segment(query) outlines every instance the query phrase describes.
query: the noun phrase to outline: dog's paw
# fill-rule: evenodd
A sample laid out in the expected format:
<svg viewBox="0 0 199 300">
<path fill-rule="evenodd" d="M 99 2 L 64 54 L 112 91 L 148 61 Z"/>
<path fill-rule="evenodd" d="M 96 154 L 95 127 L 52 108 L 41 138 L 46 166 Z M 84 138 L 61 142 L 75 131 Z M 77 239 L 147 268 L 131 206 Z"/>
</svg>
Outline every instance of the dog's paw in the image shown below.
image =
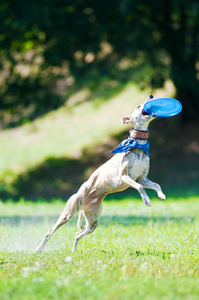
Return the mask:
<svg viewBox="0 0 199 300">
<path fill-rule="evenodd" d="M 166 196 L 167 195 L 163 194 L 163 192 L 158 192 L 158 197 L 163 200 L 166 200 Z"/>
<path fill-rule="evenodd" d="M 148 198 L 144 197 L 143 200 L 146 205 L 150 207 L 152 206 L 150 199 L 147 197 Z"/>
</svg>

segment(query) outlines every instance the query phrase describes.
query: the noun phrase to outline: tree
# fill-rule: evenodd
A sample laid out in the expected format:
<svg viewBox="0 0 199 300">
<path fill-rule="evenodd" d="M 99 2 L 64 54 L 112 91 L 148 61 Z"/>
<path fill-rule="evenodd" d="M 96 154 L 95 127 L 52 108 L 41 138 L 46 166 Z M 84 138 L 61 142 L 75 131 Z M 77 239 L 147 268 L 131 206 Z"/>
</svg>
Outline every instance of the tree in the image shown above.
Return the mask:
<svg viewBox="0 0 199 300">
<path fill-rule="evenodd" d="M 2 72 L 0 109 L 5 110 L 19 109 L 32 106 L 32 112 L 39 113 L 49 108 L 59 106 L 63 101 L 58 92 L 56 86 L 57 80 L 62 80 L 66 87 L 70 82 L 71 74 L 75 83 L 90 79 L 89 84 L 92 89 L 92 81 L 99 81 L 103 77 L 120 81 L 129 80 L 137 81 L 142 86 L 161 87 L 168 78 L 172 79 L 177 91 L 176 98 L 183 102 L 183 117 L 185 122 L 198 118 L 199 103 L 198 99 L 199 91 L 199 4 L 197 0 L 161 0 L 157 2 L 150 0 L 116 0 L 110 3 L 104 0 L 99 1 L 87 0 L 36 0 L 24 1 L 8 0 L 0 5 L 0 18 L 2 23 L 0 27 L 0 37 L 1 43 L 0 48 Z"/>
</svg>

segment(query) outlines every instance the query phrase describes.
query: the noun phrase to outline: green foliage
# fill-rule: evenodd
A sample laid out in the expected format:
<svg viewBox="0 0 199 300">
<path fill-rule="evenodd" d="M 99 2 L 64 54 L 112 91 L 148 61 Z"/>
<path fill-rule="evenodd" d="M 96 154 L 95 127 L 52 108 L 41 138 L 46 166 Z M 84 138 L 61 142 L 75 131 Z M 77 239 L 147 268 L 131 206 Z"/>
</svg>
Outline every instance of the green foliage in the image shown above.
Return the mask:
<svg viewBox="0 0 199 300">
<path fill-rule="evenodd" d="M 61 108 L 31 123 L 16 129 L 3 130 L 0 134 L 0 154 L 1 160 L 0 167 L 0 198 L 5 201 L 11 198 L 17 201 L 22 197 L 35 201 L 39 196 L 49 202 L 53 197 L 67 199 L 80 188 L 81 184 L 88 179 L 93 171 L 113 156 L 110 152 L 123 140 L 127 138 L 129 128 L 124 126 L 120 122 L 120 118 L 128 113 L 146 97 L 147 93 L 141 93 L 130 84 L 122 93 L 104 102 L 97 96 L 90 104 L 88 100 L 87 91 L 82 90 L 82 94 L 77 94 L 70 98 L 67 107 Z M 199 165 L 197 140 L 198 140 L 198 123 L 178 127 L 176 117 L 154 121 L 150 126 L 150 154 L 151 164 L 149 178 L 162 186 L 164 192 L 168 195 L 177 197 L 182 194 L 186 197 L 199 195 Z M 140 197 L 138 192 L 131 188 L 124 192 L 116 194 L 117 199 L 121 199 L 125 193 L 136 197 Z M 82 102 L 70 107 L 70 103 L 81 100 Z"/>
<path fill-rule="evenodd" d="M 175 0 L 167 1 L 162 0 L 157 2 L 146 0 L 141 1 L 117 0 L 108 5 L 106 1 L 79 0 L 75 1 L 68 0 L 30 1 L 21 0 L 15 1 L 8 0 L 0 3 L 0 18 L 1 22 L 0 33 L 1 44 L 0 48 L 2 72 L 1 77 L 1 100 L 0 108 L 4 111 L 8 111 L 29 118 L 60 106 L 66 100 L 61 97 L 62 92 L 69 90 L 74 83 L 77 89 L 83 84 L 92 89 L 93 83 L 100 85 L 102 78 L 108 81 L 125 82 L 132 80 L 139 83 L 142 88 L 149 86 L 153 88 L 162 86 L 166 79 L 171 78 L 177 89 L 177 95 L 184 106 L 183 114 L 186 120 L 197 117 L 196 112 L 198 108 L 198 72 L 199 12 L 198 0 L 184 1 Z"/>
<path fill-rule="evenodd" d="M 71 250 L 76 230 L 76 219 L 59 229 L 49 241 L 43 253 L 37 254 L 33 252 L 45 233 L 53 224 L 63 208 L 63 202 L 56 201 L 51 204 L 23 202 L 17 204 L 7 203 L 1 205 L 1 227 L 0 262 L 0 299 L 7 299 L 72 299 L 145 299 L 150 300 L 170 299 L 168 300 L 198 299 L 199 290 L 198 286 L 199 278 L 198 230 L 199 218 L 197 209 L 198 198 L 180 199 L 176 202 L 171 198 L 165 202 L 152 200 L 153 207 L 149 208 L 139 201 L 131 199 L 124 201 L 117 201 L 105 202 L 100 224 L 94 233 L 82 239 L 76 252 L 72 255 Z"/>
</svg>

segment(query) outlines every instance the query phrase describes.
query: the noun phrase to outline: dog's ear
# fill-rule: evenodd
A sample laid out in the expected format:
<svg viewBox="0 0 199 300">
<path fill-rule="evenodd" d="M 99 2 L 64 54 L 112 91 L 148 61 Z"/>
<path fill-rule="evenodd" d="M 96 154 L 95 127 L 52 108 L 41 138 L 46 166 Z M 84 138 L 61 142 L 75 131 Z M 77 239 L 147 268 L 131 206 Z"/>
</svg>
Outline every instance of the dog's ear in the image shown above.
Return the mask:
<svg viewBox="0 0 199 300">
<path fill-rule="evenodd" d="M 153 99 L 153 95 L 149 95 L 147 99 L 146 98 L 145 103 L 152 99 Z"/>
<path fill-rule="evenodd" d="M 130 123 L 131 116 L 126 116 L 121 119 L 123 125 Z"/>
</svg>

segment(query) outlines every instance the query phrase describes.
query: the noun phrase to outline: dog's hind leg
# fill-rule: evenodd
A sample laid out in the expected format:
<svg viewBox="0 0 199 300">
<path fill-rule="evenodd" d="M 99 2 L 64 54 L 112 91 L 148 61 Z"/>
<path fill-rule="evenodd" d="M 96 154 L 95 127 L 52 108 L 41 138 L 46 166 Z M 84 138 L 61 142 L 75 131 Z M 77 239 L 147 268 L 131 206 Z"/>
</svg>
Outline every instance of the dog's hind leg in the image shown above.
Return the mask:
<svg viewBox="0 0 199 300">
<path fill-rule="evenodd" d="M 91 180 L 84 183 L 80 188 L 76 194 L 72 195 L 66 204 L 66 205 L 63 211 L 57 221 L 55 225 L 49 230 L 41 243 L 35 251 L 35 252 L 39 252 L 42 251 L 46 243 L 56 230 L 64 224 L 68 222 L 74 215 L 76 213 L 80 210 L 84 203 L 85 199 L 87 199 L 87 198 L 91 192 L 92 185 L 91 184 L 95 179 L 95 177 L 93 181 L 91 178 Z"/>
<path fill-rule="evenodd" d="M 83 217 L 83 213 L 81 210 L 79 213 L 77 224 L 78 229 L 79 229 L 83 230 L 84 228 L 84 226 L 82 224 Z"/>
<path fill-rule="evenodd" d="M 97 202 L 89 204 L 82 212 L 85 218 L 86 224 L 84 228 L 80 231 L 76 233 L 76 237 L 74 243 L 72 252 L 74 252 L 77 248 L 79 242 L 82 237 L 93 232 L 96 228 L 98 225 L 101 214 L 102 208 L 102 201 L 105 196 L 103 195 L 104 196 L 100 196 L 97 200 Z"/>
<path fill-rule="evenodd" d="M 68 201 L 66 204 L 65 208 L 55 224 L 47 233 L 41 243 L 37 248 L 35 251 L 35 252 L 39 253 L 38 252 L 42 251 L 46 243 L 56 230 L 66 223 L 72 218 L 76 211 L 76 194 L 74 194 Z"/>
</svg>

